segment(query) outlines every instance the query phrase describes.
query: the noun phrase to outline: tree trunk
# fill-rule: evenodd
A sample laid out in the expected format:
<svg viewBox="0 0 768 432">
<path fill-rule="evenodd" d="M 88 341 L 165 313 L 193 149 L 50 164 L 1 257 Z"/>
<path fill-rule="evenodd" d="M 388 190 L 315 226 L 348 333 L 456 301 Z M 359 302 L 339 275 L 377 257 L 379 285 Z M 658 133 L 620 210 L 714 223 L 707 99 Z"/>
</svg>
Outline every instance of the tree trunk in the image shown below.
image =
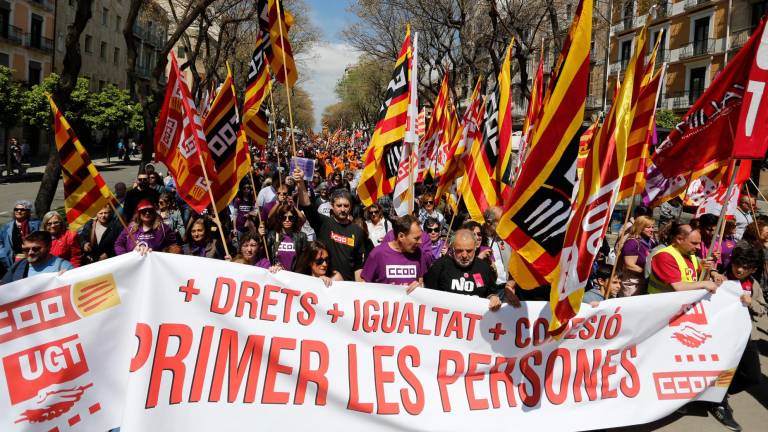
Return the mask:
<svg viewBox="0 0 768 432">
<path fill-rule="evenodd" d="M 69 103 L 70 97 L 78 78 L 82 61 L 79 42 L 80 37 L 92 15 L 92 0 L 78 0 L 74 22 L 68 27 L 65 46 L 65 54 L 58 88 L 54 92 L 53 97 L 58 106 L 63 109 Z M 36 215 L 40 217 L 49 211 L 61 176 L 61 168 L 58 152 L 52 132 L 49 136 L 49 155 L 45 170 L 35 202 Z"/>
</svg>

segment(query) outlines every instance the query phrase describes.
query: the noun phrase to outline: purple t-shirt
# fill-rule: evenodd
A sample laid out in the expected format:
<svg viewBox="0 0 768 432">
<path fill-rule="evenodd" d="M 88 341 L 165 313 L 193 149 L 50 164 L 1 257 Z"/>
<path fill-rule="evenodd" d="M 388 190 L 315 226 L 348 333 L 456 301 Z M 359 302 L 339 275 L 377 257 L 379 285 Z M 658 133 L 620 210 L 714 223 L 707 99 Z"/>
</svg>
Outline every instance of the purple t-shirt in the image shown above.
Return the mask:
<svg viewBox="0 0 768 432">
<path fill-rule="evenodd" d="M 385 283 L 399 285 L 408 284 L 421 278 L 426 272 L 426 266 L 424 266 L 421 257 L 422 253 L 421 249 L 417 249 L 415 253 L 407 255 L 392 249 L 387 241 L 374 248 L 367 259 L 362 271 L 361 276 L 365 281 L 370 282 Z"/>
<path fill-rule="evenodd" d="M 238 197 L 233 200 L 233 205 L 236 211 L 236 229 L 242 233 L 245 229 L 245 223 L 249 212 L 251 212 L 254 208 L 253 202 L 249 200 L 242 199 Z"/>
<path fill-rule="evenodd" d="M 636 266 L 644 267 L 648 256 L 650 255 L 650 251 L 656 246 L 656 242 L 651 240 L 647 240 L 640 238 L 633 238 L 625 241 L 622 250 L 622 256 L 637 256 Z"/>
<path fill-rule="evenodd" d="M 277 260 L 284 269 L 289 270 L 293 270 L 292 265 L 295 255 L 296 255 L 295 246 L 291 237 L 286 234 L 283 238 L 278 246 L 277 256 Z"/>
</svg>

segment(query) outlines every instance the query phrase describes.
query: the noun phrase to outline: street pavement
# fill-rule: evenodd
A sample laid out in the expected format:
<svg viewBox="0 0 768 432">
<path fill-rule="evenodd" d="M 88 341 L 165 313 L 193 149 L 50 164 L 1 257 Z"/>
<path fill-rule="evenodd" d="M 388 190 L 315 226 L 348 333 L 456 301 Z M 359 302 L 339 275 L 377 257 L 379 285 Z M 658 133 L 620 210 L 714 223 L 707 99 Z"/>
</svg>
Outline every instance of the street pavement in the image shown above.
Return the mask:
<svg viewBox="0 0 768 432">
<path fill-rule="evenodd" d="M 768 431 L 768 318 L 764 317 L 755 325 L 752 336 L 757 342 L 761 354 L 762 384 L 748 391 L 730 397 L 730 403 L 733 408 L 735 418 L 742 426 L 744 431 Z M 694 405 L 689 408 L 687 415 L 674 414 L 651 424 L 622 428 L 613 430 L 625 432 L 665 431 L 672 432 L 692 431 L 701 432 L 719 432 L 728 430 L 721 425 L 702 408 Z M 38 190 L 44 167 L 34 167 L 29 169 L 24 177 L 10 182 L 0 179 L 0 224 L 8 222 L 11 216 L 10 211 L 15 201 L 19 199 L 27 199 L 33 202 Z M 135 179 L 138 168 L 138 162 L 118 163 L 113 158 L 112 163 L 107 163 L 106 159 L 93 160 L 105 180 L 111 187 L 117 182 L 124 182 L 130 187 Z M 64 199 L 62 184 L 60 183 L 51 208 L 63 207 Z M 759 201 L 761 212 L 768 213 L 768 203 Z M 768 185 L 768 178 L 760 184 Z M 157 167 L 164 172 L 165 168 Z M 598 411 L 594 415 L 601 415 Z"/>
</svg>

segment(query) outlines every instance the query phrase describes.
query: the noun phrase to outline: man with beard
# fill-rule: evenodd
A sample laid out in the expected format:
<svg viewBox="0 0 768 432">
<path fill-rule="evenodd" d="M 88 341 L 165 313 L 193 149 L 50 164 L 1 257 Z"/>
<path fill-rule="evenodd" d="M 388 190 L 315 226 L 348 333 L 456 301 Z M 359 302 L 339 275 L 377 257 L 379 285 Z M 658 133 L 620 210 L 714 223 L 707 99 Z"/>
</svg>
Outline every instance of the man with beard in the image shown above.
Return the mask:
<svg viewBox="0 0 768 432">
<path fill-rule="evenodd" d="M 476 259 L 476 241 L 474 233 L 467 229 L 456 230 L 452 245 L 453 255 L 446 255 L 438 259 L 425 275 L 423 284 L 428 288 L 459 294 L 483 297 L 489 299 L 489 310 L 496 311 L 501 305 L 501 300 L 496 285 L 496 276 L 491 267 L 485 260 Z M 516 307 L 520 305 L 518 299 L 514 297 L 507 300 Z"/>
<path fill-rule="evenodd" d="M 309 195 L 304 183 L 304 173 L 297 167 L 292 174 L 297 186 L 299 204 L 309 223 L 316 233 L 316 239 L 324 243 L 328 248 L 330 256 L 330 267 L 329 272 L 338 271 L 346 281 L 354 281 L 359 277 L 364 261 L 364 241 L 367 235 L 359 225 L 352 223 L 350 216 L 352 201 L 352 196 L 350 192 L 344 189 L 335 190 L 330 196 L 331 208 L 330 217 L 319 214 L 317 208 L 311 204 Z"/>
<path fill-rule="evenodd" d="M 123 206 L 123 215 L 126 220 L 130 221 L 132 218 L 136 208 L 140 201 L 147 200 L 156 206 L 158 205 L 160 193 L 155 189 L 150 186 L 149 179 L 149 174 L 142 172 L 137 177 L 135 187 L 127 192 Z"/>
</svg>

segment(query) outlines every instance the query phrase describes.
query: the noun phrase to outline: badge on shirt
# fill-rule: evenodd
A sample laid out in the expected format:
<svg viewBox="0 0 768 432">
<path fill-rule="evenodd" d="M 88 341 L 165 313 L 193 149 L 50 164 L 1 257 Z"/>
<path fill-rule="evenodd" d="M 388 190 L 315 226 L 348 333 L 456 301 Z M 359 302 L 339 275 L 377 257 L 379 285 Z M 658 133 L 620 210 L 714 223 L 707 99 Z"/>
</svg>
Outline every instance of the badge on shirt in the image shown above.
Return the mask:
<svg viewBox="0 0 768 432">
<path fill-rule="evenodd" d="M 346 245 L 352 247 L 354 247 L 355 243 L 355 239 L 354 236 L 348 237 L 331 231 L 330 235 L 332 240 L 338 243 Z"/>
<path fill-rule="evenodd" d="M 390 279 L 410 279 L 417 278 L 417 269 L 416 265 L 386 265 L 385 268 L 386 277 Z"/>
</svg>

